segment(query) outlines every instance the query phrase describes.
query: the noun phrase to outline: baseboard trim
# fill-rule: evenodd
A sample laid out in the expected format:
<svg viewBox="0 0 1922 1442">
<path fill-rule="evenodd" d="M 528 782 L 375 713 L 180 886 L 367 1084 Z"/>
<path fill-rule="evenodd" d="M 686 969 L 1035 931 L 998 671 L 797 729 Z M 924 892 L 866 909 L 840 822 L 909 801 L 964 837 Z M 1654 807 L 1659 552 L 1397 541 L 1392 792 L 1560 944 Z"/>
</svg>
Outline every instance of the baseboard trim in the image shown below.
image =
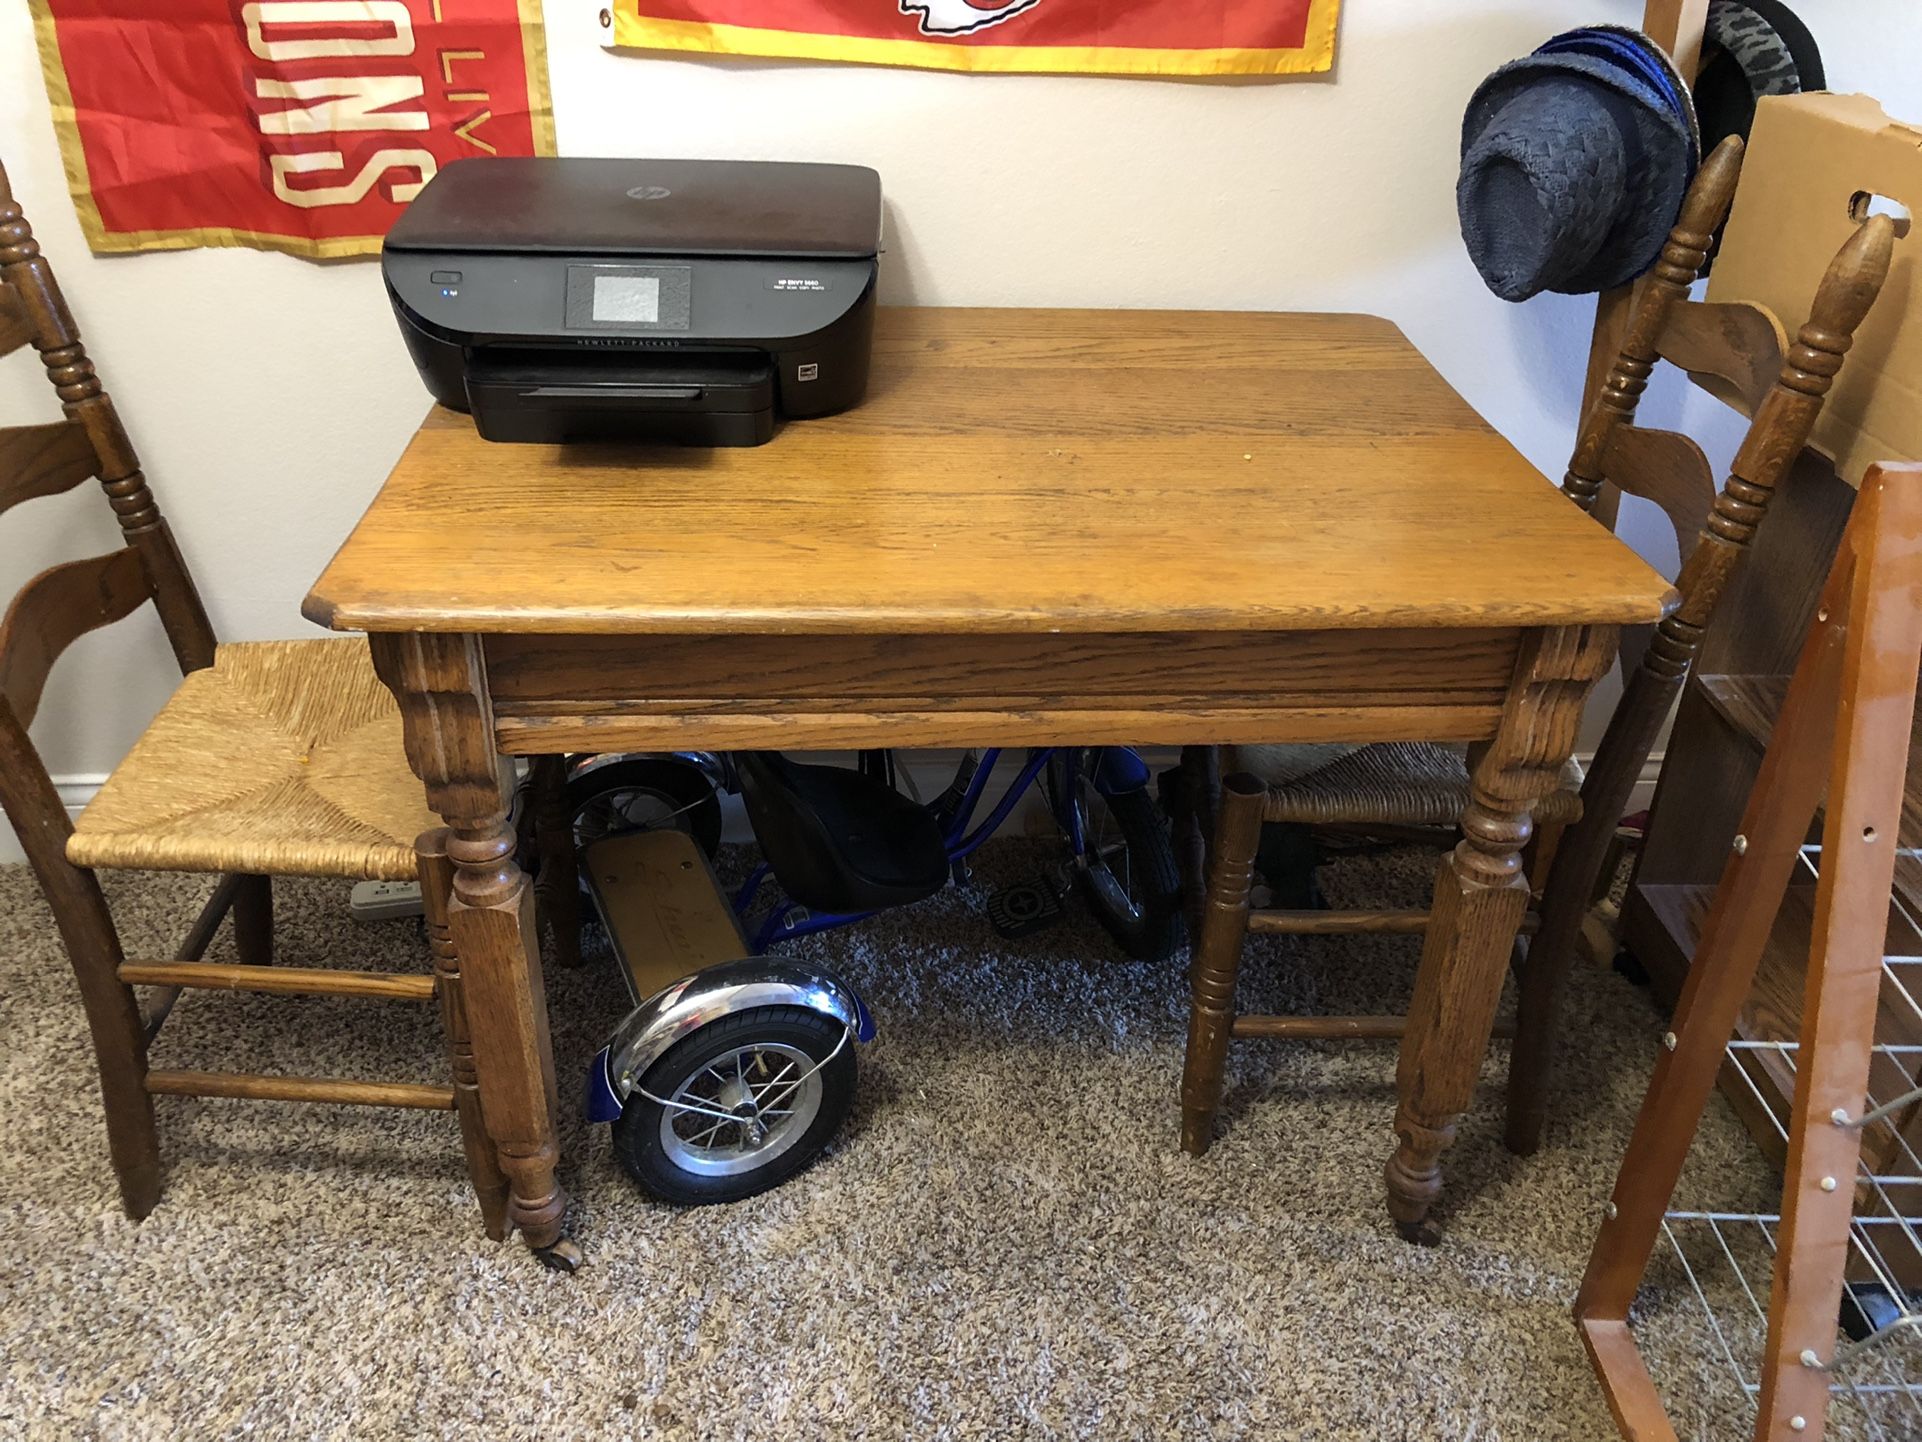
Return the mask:
<svg viewBox="0 0 1922 1442">
<path fill-rule="evenodd" d="M 906 767 L 923 797 L 932 798 L 944 788 L 952 776 L 960 752 L 912 752 Z M 52 777 L 63 805 L 74 818 L 92 799 L 106 779 L 105 773 L 74 773 Z M 1643 810 L 1651 804 L 1664 753 L 1656 753 L 1645 762 L 1629 803 L 1629 811 Z M 729 841 L 745 841 L 751 838 L 737 798 L 728 797 L 724 811 L 725 835 Z M 1179 751 L 1173 748 L 1145 748 L 1141 754 L 1151 771 L 1157 772 L 1178 763 Z M 24 861 L 24 855 L 11 828 L 0 829 L 0 863 Z M 1026 811 L 1038 805 L 1032 796 L 1026 806 L 1011 819 L 1026 822 Z M 1577 758 L 1585 767 L 1592 763 L 1592 753 L 1578 753 Z M 1011 768 L 1005 775 L 1011 780 Z"/>
<path fill-rule="evenodd" d="M 53 782 L 63 804 L 71 815 L 77 815 L 93 798 L 107 778 L 107 773 L 82 773 L 52 777 Z"/>
<path fill-rule="evenodd" d="M 1631 795 L 1626 814 L 1648 809 L 1652 804 L 1665 753 L 1654 753 L 1644 762 Z M 1578 755 L 1585 770 L 1593 761 L 1592 753 Z"/>
<path fill-rule="evenodd" d="M 70 818 L 76 818 L 106 781 L 106 773 L 72 773 L 52 777 L 56 791 Z M 24 862 L 25 856 L 11 825 L 0 825 L 0 864 Z"/>
</svg>

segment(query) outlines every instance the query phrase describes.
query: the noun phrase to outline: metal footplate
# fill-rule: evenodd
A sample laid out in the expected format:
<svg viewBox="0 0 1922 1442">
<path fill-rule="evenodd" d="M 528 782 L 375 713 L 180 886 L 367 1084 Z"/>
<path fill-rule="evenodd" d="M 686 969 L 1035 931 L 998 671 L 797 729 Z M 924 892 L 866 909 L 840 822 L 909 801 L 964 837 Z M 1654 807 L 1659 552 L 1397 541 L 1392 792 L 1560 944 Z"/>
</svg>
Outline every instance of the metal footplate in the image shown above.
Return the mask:
<svg viewBox="0 0 1922 1442">
<path fill-rule="evenodd" d="M 582 860 L 595 904 L 637 1004 L 693 973 L 750 955 L 749 945 L 704 853 L 689 835 L 677 829 L 665 828 L 613 836 L 588 847 Z"/>
</svg>

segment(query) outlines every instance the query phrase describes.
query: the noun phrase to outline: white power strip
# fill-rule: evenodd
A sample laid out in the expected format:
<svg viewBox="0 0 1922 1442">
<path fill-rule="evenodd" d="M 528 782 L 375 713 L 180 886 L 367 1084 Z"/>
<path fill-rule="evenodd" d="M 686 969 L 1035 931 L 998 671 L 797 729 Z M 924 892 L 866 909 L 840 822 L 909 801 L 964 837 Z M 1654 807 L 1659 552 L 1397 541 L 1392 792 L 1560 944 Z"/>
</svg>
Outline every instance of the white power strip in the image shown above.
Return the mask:
<svg viewBox="0 0 1922 1442">
<path fill-rule="evenodd" d="M 381 880 L 355 882 L 350 896 L 350 913 L 355 921 L 368 922 L 420 915 L 424 912 L 418 882 Z"/>
</svg>

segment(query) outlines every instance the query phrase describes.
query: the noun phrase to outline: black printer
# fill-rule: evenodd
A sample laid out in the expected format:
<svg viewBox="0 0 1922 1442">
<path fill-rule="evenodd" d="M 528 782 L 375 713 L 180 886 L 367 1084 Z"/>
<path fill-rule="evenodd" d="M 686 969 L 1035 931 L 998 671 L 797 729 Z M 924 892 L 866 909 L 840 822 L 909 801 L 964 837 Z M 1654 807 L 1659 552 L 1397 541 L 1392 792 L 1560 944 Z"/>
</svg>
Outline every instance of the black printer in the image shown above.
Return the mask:
<svg viewBox="0 0 1922 1442">
<path fill-rule="evenodd" d="M 382 273 L 409 350 L 436 401 L 473 414 L 481 436 L 498 441 L 636 440 L 710 446 L 760 444 L 772 437 L 776 416 L 817 417 L 847 409 L 862 399 L 868 375 L 881 221 L 880 177 L 868 167 L 809 163 L 545 158 L 472 158 L 442 168 L 394 225 L 383 246 Z"/>
</svg>

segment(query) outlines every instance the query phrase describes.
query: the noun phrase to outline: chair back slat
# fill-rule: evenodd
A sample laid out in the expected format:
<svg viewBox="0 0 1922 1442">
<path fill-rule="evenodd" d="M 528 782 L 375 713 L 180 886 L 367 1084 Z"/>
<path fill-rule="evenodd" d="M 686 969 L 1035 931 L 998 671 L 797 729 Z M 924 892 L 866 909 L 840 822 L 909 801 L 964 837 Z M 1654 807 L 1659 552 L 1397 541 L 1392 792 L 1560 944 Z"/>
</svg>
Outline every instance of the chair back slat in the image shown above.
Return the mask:
<svg viewBox="0 0 1922 1442">
<path fill-rule="evenodd" d="M 1707 302 L 1683 301 L 1671 312 L 1658 342 L 1659 356 L 1689 373 L 1694 382 L 1751 417 L 1773 385 L 1789 345 L 1781 323 L 1767 308 L 1742 302 Z"/>
<path fill-rule="evenodd" d="M 109 553 L 61 564 L 38 574 L 19 591 L 0 626 L 0 697 L 5 699 L 23 728 L 31 725 L 53 663 L 76 638 L 127 616 L 155 594 L 139 553 L 129 547 Z"/>
<path fill-rule="evenodd" d="M 19 299 L 10 286 L 0 280 L 0 357 L 5 355 L 27 344 L 32 339 L 32 330 Z"/>
<path fill-rule="evenodd" d="M 1643 278 L 1619 355 L 1583 419 L 1561 489 L 1585 511 L 1593 511 L 1605 479 L 1603 459 L 1615 428 L 1632 423 L 1658 355 L 1658 342 L 1674 309 L 1684 301 L 1704 262 L 1715 232 L 1728 214 L 1741 168 L 1744 141 L 1732 135 L 1719 144 L 1699 170 L 1684 199 L 1677 221 L 1651 271 Z"/>
<path fill-rule="evenodd" d="M 1682 600 L 1643 659 L 1670 679 L 1682 676 L 1701 642 L 1702 631 L 1769 506 L 1777 484 L 1801 455 L 1857 328 L 1868 314 L 1888 274 L 1896 233 L 1886 215 L 1867 218 L 1834 256 L 1793 345 L 1784 345 L 1781 326 L 1767 310 L 1747 304 L 1689 302 L 1685 293 L 1702 261 L 1709 234 L 1729 210 L 1743 154 L 1740 141 L 1733 137 L 1719 145 L 1692 185 L 1660 259 L 1642 284 L 1626 340 L 1608 381 L 1584 416 L 1562 490 L 1586 511 L 1592 509 L 1604 479 L 1660 504 L 1676 528 L 1683 565 L 1676 584 Z M 1682 437 L 1634 428 L 1634 411 L 1658 354 L 1699 375 L 1720 378 L 1752 419 L 1723 487 L 1704 486 L 1700 449 Z"/>
<path fill-rule="evenodd" d="M 1716 497 L 1715 471 L 1699 445 L 1689 436 L 1674 432 L 1629 426 L 1616 429 L 1602 461 L 1609 481 L 1625 492 L 1660 506 L 1674 528 L 1680 560 L 1685 562 L 1699 540 L 1699 530 Z"/>
<path fill-rule="evenodd" d="M 11 191 L 4 168 L 0 166 L 0 291 L 24 327 L 69 421 L 84 431 L 94 455 L 95 471 L 119 523 L 126 545 L 140 555 L 167 638 L 184 672 L 212 665 L 215 643 L 211 624 L 174 538 L 162 516 L 111 399 L 99 379 L 53 273 Z"/>
<path fill-rule="evenodd" d="M 1701 528 L 1698 542 L 1682 565 L 1675 584 L 1681 599 L 1676 611 L 1662 621 L 1643 665 L 1677 687 L 1699 649 L 1708 623 L 1767 512 L 1779 483 L 1800 458 L 1856 331 L 1879 294 L 1891 264 L 1895 235 L 1890 219 L 1879 215 L 1865 222 L 1835 256 L 1816 294 L 1809 317 L 1789 349 L 1775 381 L 1760 404 Z"/>
<path fill-rule="evenodd" d="M 94 446 L 84 426 L 74 420 L 0 429 L 0 515 L 27 499 L 62 493 L 95 475 L 98 469 Z"/>
</svg>

